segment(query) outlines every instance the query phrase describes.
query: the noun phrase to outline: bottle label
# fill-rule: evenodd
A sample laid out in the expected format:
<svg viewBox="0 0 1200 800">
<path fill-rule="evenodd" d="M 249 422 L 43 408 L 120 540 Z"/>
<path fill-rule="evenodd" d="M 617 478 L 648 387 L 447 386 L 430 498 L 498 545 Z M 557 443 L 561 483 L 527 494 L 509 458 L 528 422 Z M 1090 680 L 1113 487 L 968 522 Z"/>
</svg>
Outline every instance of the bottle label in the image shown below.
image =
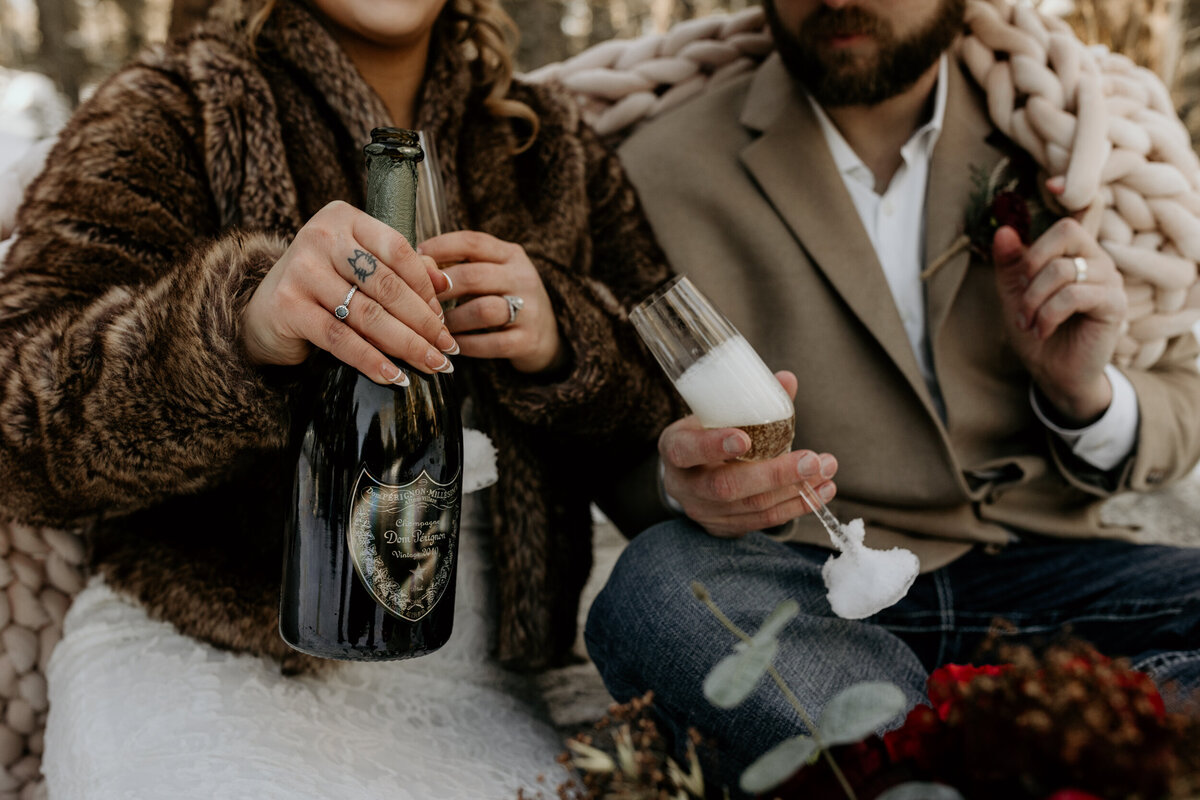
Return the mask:
<svg viewBox="0 0 1200 800">
<path fill-rule="evenodd" d="M 444 484 L 436 482 L 424 471 L 413 481 L 402 486 L 380 483 L 364 466 L 352 492 L 347 536 L 348 546 L 356 571 L 366 588 L 387 611 L 410 622 L 419 621 L 437 605 L 450 582 L 458 537 L 459 497 L 456 479 Z"/>
</svg>

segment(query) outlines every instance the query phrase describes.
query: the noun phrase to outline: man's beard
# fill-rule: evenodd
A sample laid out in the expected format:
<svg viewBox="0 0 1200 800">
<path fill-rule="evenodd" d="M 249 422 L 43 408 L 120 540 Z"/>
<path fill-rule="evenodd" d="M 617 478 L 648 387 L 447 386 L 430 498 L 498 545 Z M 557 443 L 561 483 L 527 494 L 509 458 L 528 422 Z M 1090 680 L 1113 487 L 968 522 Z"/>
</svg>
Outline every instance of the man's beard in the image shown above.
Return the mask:
<svg viewBox="0 0 1200 800">
<path fill-rule="evenodd" d="M 833 9 L 823 5 L 803 22 L 798 33 L 787 30 L 779 19 L 774 0 L 763 0 L 778 52 L 792 76 L 803 84 L 823 107 L 859 105 L 873 106 L 910 88 L 937 60 L 962 30 L 966 0 L 942 0 L 934 17 L 925 27 L 904 39 L 897 39 L 889 22 L 857 6 Z M 832 37 L 868 33 L 879 47 L 872 63 L 860 64 L 860 56 L 850 52 L 821 52 L 823 43 Z"/>
</svg>

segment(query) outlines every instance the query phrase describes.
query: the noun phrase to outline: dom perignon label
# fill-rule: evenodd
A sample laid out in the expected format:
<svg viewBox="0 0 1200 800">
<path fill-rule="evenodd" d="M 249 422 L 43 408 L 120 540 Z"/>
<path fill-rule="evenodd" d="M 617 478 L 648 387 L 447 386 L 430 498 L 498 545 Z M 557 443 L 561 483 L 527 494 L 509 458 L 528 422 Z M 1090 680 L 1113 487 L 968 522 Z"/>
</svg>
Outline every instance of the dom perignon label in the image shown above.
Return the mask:
<svg viewBox="0 0 1200 800">
<path fill-rule="evenodd" d="M 364 466 L 352 491 L 347 537 L 349 550 L 357 573 L 367 589 L 386 610 L 398 617 L 413 622 L 420 620 L 435 607 L 449 584 L 458 534 L 457 496 L 453 480 L 444 484 L 436 482 L 424 470 L 413 482 L 403 485 L 391 485 L 379 482 Z"/>
</svg>

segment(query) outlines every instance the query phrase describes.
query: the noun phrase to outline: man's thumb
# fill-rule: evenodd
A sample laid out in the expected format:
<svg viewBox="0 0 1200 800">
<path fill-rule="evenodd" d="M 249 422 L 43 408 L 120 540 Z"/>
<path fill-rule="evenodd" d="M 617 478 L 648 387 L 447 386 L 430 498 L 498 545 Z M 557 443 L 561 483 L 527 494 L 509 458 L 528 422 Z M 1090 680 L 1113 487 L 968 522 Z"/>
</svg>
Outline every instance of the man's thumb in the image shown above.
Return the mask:
<svg viewBox="0 0 1200 800">
<path fill-rule="evenodd" d="M 995 233 L 992 245 L 993 263 L 998 267 L 1004 268 L 1014 264 L 1022 258 L 1026 249 L 1021 240 L 1019 235 L 1015 229 L 1009 226 L 1002 226 Z"/>
</svg>

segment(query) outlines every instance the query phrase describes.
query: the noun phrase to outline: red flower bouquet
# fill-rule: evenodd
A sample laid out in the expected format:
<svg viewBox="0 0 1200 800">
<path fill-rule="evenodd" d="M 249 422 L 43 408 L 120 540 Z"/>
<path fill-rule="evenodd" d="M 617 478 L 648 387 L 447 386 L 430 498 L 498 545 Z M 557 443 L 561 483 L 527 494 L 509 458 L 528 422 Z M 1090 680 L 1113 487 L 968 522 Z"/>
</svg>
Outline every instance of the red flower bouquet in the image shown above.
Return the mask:
<svg viewBox="0 0 1200 800">
<path fill-rule="evenodd" d="M 861 800 L 874 797 L 888 787 L 913 780 L 953 787 L 968 800 L 1076 800 L 1194 798 L 1200 795 L 1200 721 L 1193 716 L 1166 713 L 1163 700 L 1149 676 L 1102 655 L 1083 643 L 1049 649 L 1040 659 L 1021 647 L 1006 651 L 1012 663 L 983 666 L 946 665 L 932 673 L 927 684 L 930 703 L 913 708 L 899 728 L 856 745 L 833 749 L 833 754 Z M 820 761 L 804 768 L 769 796 L 788 800 L 846 796 L 828 784 L 829 770 Z"/>
</svg>

